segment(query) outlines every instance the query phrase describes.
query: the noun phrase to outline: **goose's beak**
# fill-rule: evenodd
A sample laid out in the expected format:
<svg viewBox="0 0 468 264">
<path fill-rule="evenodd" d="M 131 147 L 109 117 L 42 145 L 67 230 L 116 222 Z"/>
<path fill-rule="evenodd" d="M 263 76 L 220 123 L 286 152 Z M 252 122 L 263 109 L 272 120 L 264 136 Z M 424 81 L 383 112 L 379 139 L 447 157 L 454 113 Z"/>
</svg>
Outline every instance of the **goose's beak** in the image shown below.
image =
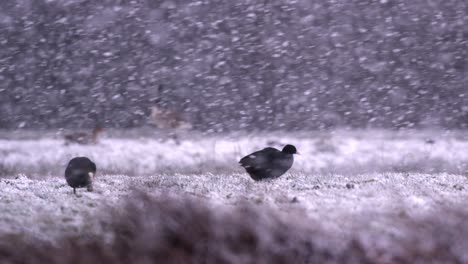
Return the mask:
<svg viewBox="0 0 468 264">
<path fill-rule="evenodd" d="M 299 152 L 294 153 L 297 155 L 301 155 L 301 153 Z"/>
</svg>

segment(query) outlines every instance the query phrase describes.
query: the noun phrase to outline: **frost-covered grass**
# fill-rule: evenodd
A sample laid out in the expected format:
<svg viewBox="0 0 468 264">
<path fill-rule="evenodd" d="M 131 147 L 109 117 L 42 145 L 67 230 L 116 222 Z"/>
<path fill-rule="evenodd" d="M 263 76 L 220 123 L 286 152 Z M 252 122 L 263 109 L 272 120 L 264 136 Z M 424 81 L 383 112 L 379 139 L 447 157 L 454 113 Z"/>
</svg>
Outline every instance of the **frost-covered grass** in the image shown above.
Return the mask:
<svg viewBox="0 0 468 264">
<path fill-rule="evenodd" d="M 4 263 L 215 263 L 371 263 L 466 263 L 468 259 L 467 246 L 468 227 L 466 223 L 467 214 L 466 210 L 441 206 L 432 213 L 419 217 L 402 214 L 398 216 L 390 214 L 385 217 L 392 224 L 387 226 L 394 234 L 376 232 L 377 221 L 365 214 L 360 221 L 367 223 L 359 227 L 344 225 L 344 229 L 353 228 L 347 235 L 332 233 L 321 227 L 324 222 L 309 219 L 295 212 L 284 213 L 262 205 L 242 204 L 235 207 L 224 207 L 212 205 L 199 198 L 191 198 L 176 194 L 150 195 L 141 193 L 130 197 L 123 207 L 109 210 L 103 223 L 107 235 L 93 236 L 74 235 L 66 234 L 53 243 L 22 235 L 12 235 L 0 238 L 0 260 Z"/>
<path fill-rule="evenodd" d="M 279 133 L 248 135 L 239 135 L 233 134 L 209 136 L 182 134 L 177 142 L 160 134 L 151 134 L 141 137 L 137 133 L 127 134 L 114 132 L 103 138 L 99 144 L 91 146 L 72 145 L 66 146 L 60 137 L 50 135 L 41 139 L 34 138 L 29 134 L 21 138 L 17 135 L 9 135 L 9 138 L 0 139 L 0 175 L 12 175 L 23 173 L 30 177 L 58 176 L 62 175 L 68 160 L 75 156 L 84 155 L 96 161 L 99 172 L 106 174 L 144 175 L 183 173 L 189 174 L 214 173 L 238 173 L 242 172 L 237 162 L 242 156 L 266 146 L 281 147 L 288 143 L 295 144 L 303 155 L 297 156 L 291 173 L 307 173 L 320 174 L 333 173 L 351 175 L 375 172 L 407 172 L 430 173 L 444 172 L 460 174 L 468 173 L 468 138 L 466 132 L 446 133 L 427 131 L 398 132 L 378 131 L 358 131 L 352 132 L 341 131 L 330 133 L 322 132 L 285 134 Z M 435 140 L 433 144 L 426 143 L 428 139 Z"/>
<path fill-rule="evenodd" d="M 461 175 L 439 174 L 376 173 L 352 176 L 292 174 L 271 182 L 253 182 L 243 174 L 167 175 L 141 176 L 101 175 L 95 185 L 95 192 L 91 193 L 81 189 L 77 198 L 61 178 L 50 177 L 44 180 L 29 179 L 25 177 L 2 179 L 0 183 L 0 210 L 2 214 L 0 224 L 0 256 L 14 259 L 19 263 L 40 263 L 39 259 L 48 263 L 66 263 L 80 255 L 77 263 L 144 263 L 163 259 L 170 263 L 186 263 L 193 260 L 197 263 L 302 263 L 313 260 L 323 263 L 410 263 L 466 263 L 468 240 L 467 178 Z M 135 196 L 134 190 L 144 194 Z"/>
<path fill-rule="evenodd" d="M 199 135 L 181 137 L 180 143 L 157 138 L 110 134 L 95 146 L 63 146 L 60 139 L 48 136 L 35 141 L 28 137 L 3 139 L 0 143 L 0 162 L 4 177 L 0 178 L 0 241 L 14 241 L 10 243 L 0 242 L 0 258 L 14 259 L 17 263 L 66 263 L 76 258 L 76 250 L 87 256 L 77 263 L 128 263 L 130 258 L 140 264 L 163 258 L 173 263 L 201 262 L 212 263 L 301 263 L 313 260 L 317 263 L 426 263 L 468 263 L 468 221 L 468 178 L 466 172 L 468 160 L 468 140 L 463 133 L 442 135 L 433 132 L 397 133 L 373 131 L 369 132 L 305 133 L 286 136 L 280 133 L 260 136 L 238 135 L 207 137 Z M 290 172 L 275 181 L 253 182 L 236 164 L 241 156 L 266 145 L 280 146 L 286 143 L 294 143 L 301 153 Z M 94 193 L 79 189 L 79 196 L 74 196 L 62 176 L 67 160 L 76 155 L 88 155 L 96 161 L 99 173 L 96 180 Z M 427 137 L 436 140 L 433 144 L 426 143 Z M 25 255 L 18 252 L 32 252 Z"/>
<path fill-rule="evenodd" d="M 45 180 L 36 180 L 23 177 L 0 180 L 0 192 L 2 218 L 0 220 L 0 232 L 23 232 L 39 234 L 45 238 L 64 232 L 72 232 L 92 231 L 96 214 L 105 207 L 117 205 L 128 197 L 133 189 L 155 194 L 162 193 L 188 195 L 201 198 L 213 204 L 234 206 L 247 201 L 256 204 L 265 204 L 280 211 L 294 211 L 315 220 L 323 222 L 323 227 L 335 233 L 349 232 L 354 225 L 369 225 L 359 220 L 365 215 L 380 223 L 373 228 L 379 232 L 393 232 L 387 227 L 392 224 L 385 222 L 388 215 L 400 215 L 419 216 L 430 213 L 432 209 L 442 205 L 449 207 L 463 206 L 468 200 L 467 178 L 461 175 L 437 174 L 375 173 L 350 177 L 335 175 L 290 174 L 276 180 L 263 182 L 254 182 L 244 174 L 163 175 L 143 176 L 101 175 L 97 179 L 94 192 L 87 192 L 83 189 L 79 190 L 79 197 L 75 197 L 63 179 L 52 177 Z"/>
</svg>

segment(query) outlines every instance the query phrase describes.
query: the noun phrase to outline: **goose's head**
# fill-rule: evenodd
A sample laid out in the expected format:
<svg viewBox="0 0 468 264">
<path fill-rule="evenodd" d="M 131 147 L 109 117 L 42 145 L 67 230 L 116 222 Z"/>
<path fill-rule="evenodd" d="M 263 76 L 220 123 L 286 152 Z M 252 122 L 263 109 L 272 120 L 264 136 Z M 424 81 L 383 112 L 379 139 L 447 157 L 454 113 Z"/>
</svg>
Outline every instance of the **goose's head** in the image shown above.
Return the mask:
<svg viewBox="0 0 468 264">
<path fill-rule="evenodd" d="M 292 154 L 299 154 L 299 152 L 297 152 L 297 150 L 295 146 L 289 144 L 285 146 L 282 150 L 283 153 Z"/>
</svg>

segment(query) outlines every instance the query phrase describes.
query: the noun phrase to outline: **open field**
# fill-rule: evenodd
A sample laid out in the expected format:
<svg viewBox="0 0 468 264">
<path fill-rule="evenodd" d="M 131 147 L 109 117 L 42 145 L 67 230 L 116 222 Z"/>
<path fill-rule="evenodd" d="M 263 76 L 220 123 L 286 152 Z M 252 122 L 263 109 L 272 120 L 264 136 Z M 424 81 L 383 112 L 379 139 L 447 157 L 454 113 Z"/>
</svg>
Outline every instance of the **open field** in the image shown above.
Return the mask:
<svg viewBox="0 0 468 264">
<path fill-rule="evenodd" d="M 376 172 L 399 172 L 468 174 L 468 132 L 462 131 L 457 132 L 417 131 L 398 132 L 382 131 L 352 131 L 297 133 L 243 134 L 212 135 L 208 136 L 194 133 L 179 135 L 177 142 L 164 134 L 152 133 L 146 130 L 137 131 L 109 131 L 99 144 L 91 146 L 71 145 L 65 146 L 60 134 L 36 134 L 29 132 L 14 133 L 0 132 L 0 175 L 6 176 L 25 174 L 29 177 L 62 176 L 67 162 L 74 156 L 85 155 L 96 161 L 100 174 L 147 175 L 180 173 L 189 174 L 220 173 L 242 173 L 241 169 L 236 162 L 243 156 L 255 150 L 268 146 L 280 148 L 288 143 L 295 144 L 302 155 L 297 156 L 291 172 L 317 175 L 334 174 L 353 175 Z"/>
<path fill-rule="evenodd" d="M 468 206 L 468 139 L 463 132 L 444 134 L 424 131 L 402 133 L 384 131 L 358 132 L 341 131 L 333 133 L 304 133 L 285 136 L 281 133 L 257 136 L 243 135 L 212 136 L 182 135 L 178 141 L 139 133 L 110 133 L 96 146 L 65 146 L 58 135 L 42 135 L 38 141 L 26 134 L 5 136 L 0 141 L 0 212 L 0 235 L 5 238 L 0 244 L 0 257 L 15 262 L 33 262 L 65 263 L 75 258 L 75 263 L 130 262 L 146 263 L 163 258 L 172 263 L 200 262 L 221 263 L 468 263 Z M 294 143 L 301 153 L 290 172 L 277 180 L 254 183 L 236 164 L 241 156 L 266 145 L 279 147 L 286 143 Z M 77 198 L 63 180 L 63 171 L 68 159 L 76 155 L 87 155 L 96 161 L 99 172 L 93 193 L 80 190 Z M 30 258 L 16 253 L 20 250 L 30 252 Z M 76 258 L 77 251 L 89 257 Z"/>
</svg>

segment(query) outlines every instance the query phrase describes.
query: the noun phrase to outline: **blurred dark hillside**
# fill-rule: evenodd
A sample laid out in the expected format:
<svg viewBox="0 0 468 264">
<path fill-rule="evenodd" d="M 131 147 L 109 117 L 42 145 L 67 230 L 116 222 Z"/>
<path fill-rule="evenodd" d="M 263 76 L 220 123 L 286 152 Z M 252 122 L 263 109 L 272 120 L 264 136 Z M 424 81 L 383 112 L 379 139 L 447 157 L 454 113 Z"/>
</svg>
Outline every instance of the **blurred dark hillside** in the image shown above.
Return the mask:
<svg viewBox="0 0 468 264">
<path fill-rule="evenodd" d="M 429 127 L 468 128 L 468 3 L 464 0 L 379 0 L 316 1 L 246 0 L 227 1 L 91 0 L 5 0 L 0 2 L 0 128 L 92 127 L 97 123 L 114 127 L 138 127 L 146 124 L 150 107 L 155 105 L 182 113 L 197 129 L 217 131 L 247 129 L 312 129 L 334 127 Z"/>
</svg>

